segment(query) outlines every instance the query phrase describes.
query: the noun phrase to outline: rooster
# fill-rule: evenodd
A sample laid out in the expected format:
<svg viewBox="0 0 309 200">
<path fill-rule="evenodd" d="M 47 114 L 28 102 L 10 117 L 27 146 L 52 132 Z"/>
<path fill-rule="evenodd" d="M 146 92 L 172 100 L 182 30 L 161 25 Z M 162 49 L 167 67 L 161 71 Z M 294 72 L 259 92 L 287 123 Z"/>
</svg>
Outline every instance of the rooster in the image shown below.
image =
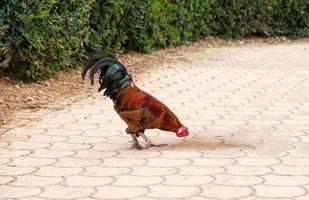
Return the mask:
<svg viewBox="0 0 309 200">
<path fill-rule="evenodd" d="M 158 147 L 166 145 L 164 144 L 154 144 L 144 133 L 146 129 L 161 129 L 159 130 L 174 132 L 179 137 L 185 137 L 189 135 L 188 128 L 181 123 L 178 118 L 169 108 L 156 98 L 140 89 L 136 86 L 123 64 L 115 57 L 112 55 L 108 54 L 95 58 L 84 64 L 82 71 L 82 77 L 84 80 L 88 70 L 92 86 L 94 82 L 94 76 L 98 71 L 99 75 L 99 82 L 100 86 L 98 92 L 105 90 L 103 95 L 108 97 L 113 101 L 115 110 L 123 121 L 128 125 L 126 133 L 131 135 L 133 142 L 132 148 L 137 149 L 143 149 L 137 138 L 140 136 L 145 140 L 146 144 L 145 149 L 154 146 Z"/>
</svg>

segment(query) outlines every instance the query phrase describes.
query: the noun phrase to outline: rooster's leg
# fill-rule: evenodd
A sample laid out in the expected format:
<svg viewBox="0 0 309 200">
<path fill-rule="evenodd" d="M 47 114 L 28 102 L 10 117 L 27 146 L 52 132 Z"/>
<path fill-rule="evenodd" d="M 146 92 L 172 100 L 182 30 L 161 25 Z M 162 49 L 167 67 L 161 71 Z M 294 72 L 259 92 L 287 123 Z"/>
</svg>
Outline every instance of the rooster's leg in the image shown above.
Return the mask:
<svg viewBox="0 0 309 200">
<path fill-rule="evenodd" d="M 146 143 L 146 147 L 144 148 L 157 147 L 167 146 L 167 144 L 154 144 L 143 132 L 139 132 L 139 135 L 144 139 Z"/>
<path fill-rule="evenodd" d="M 132 138 L 133 142 L 133 144 L 132 149 L 136 149 L 141 150 L 142 148 L 142 147 L 139 143 L 135 135 L 134 134 L 130 134 Z"/>
</svg>

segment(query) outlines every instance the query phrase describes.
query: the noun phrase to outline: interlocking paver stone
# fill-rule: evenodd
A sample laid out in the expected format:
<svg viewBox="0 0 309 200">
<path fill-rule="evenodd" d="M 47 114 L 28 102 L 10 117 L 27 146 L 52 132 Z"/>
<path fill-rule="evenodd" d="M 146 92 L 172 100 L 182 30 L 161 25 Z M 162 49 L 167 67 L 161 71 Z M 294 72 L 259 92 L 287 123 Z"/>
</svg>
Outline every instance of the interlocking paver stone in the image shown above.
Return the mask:
<svg viewBox="0 0 309 200">
<path fill-rule="evenodd" d="M 1 185 L 0 188 L 0 192 L 1 196 L 0 197 L 1 199 L 18 198 L 33 196 L 37 195 L 40 193 L 40 189 L 37 187 L 25 187 L 27 186 L 21 187 L 11 186 L 5 185 Z"/>
<path fill-rule="evenodd" d="M 154 176 L 137 176 L 127 175 L 123 175 L 121 176 L 117 176 L 115 177 L 116 181 L 112 183 L 114 184 L 112 185 L 119 186 L 142 186 L 155 185 L 163 182 L 163 178 L 162 177 Z"/>
<path fill-rule="evenodd" d="M 122 167 L 114 167 L 116 168 L 111 167 L 99 166 L 95 166 L 93 167 L 87 167 L 85 172 L 82 173 L 82 175 L 89 176 L 109 176 L 124 175 L 129 173 L 133 169 Z"/>
<path fill-rule="evenodd" d="M 95 192 L 94 188 L 84 187 L 83 188 L 77 187 L 69 187 L 57 185 L 53 186 L 49 186 L 45 187 L 44 191 L 39 195 L 37 196 L 49 199 L 66 199 L 70 198 L 72 199 L 81 198 L 85 198 L 85 200 L 87 196 L 90 196 L 95 193 Z"/>
<path fill-rule="evenodd" d="M 14 121 L 0 128 L 0 199 L 40 200 L 45 199 L 121 199 L 150 200 L 154 199 L 231 200 L 267 200 L 280 199 L 307 200 L 309 195 L 309 48 L 309 43 L 304 41 L 272 45 L 263 44 L 234 47 L 203 48 L 190 52 L 167 55 L 179 58 L 179 60 L 160 64 L 154 69 L 146 69 L 144 73 L 138 76 L 137 85 L 149 92 L 166 103 L 190 129 L 191 136 L 185 140 L 179 139 L 173 134 L 156 130 L 145 131 L 154 142 L 167 144 L 169 146 L 138 151 L 130 149 L 131 139 L 125 132 L 126 127 L 114 111 L 112 102 L 100 94 L 94 94 L 92 98 L 83 99 L 59 111 L 42 110 L 34 113 L 27 111 L 17 113 Z"/>
<path fill-rule="evenodd" d="M 169 175 L 164 177 L 165 179 L 164 184 L 167 185 L 184 186 L 188 186 L 201 185 L 209 183 L 213 181 L 213 178 L 209 176 L 193 176 L 189 177 L 184 175 Z"/>
<path fill-rule="evenodd" d="M 4 185 L 9 183 L 13 181 L 14 181 L 14 177 L 10 176 L 2 176 L 0 180 L 0 185 Z"/>
<path fill-rule="evenodd" d="M 14 166 L 4 165 L 0 165 L 0 176 L 16 176 L 20 175 L 29 174 L 37 170 L 36 169 L 35 167 L 28 167 Z"/>
<path fill-rule="evenodd" d="M 272 174 L 270 175 L 263 176 L 264 181 L 265 179 L 264 183 L 268 185 L 281 186 L 290 186 L 305 185 L 309 184 L 309 177 L 307 176 L 293 176 L 275 175 Z"/>
<path fill-rule="evenodd" d="M 52 176 L 59 177 L 57 176 L 66 177 L 73 175 L 79 174 L 84 170 L 81 168 L 66 168 L 50 166 L 42 166 L 44 167 L 40 167 L 34 174 L 40 176 Z"/>
<path fill-rule="evenodd" d="M 114 181 L 114 179 L 110 177 L 101 177 L 87 176 L 83 176 L 75 175 L 77 176 L 72 176 L 68 177 L 65 183 L 65 185 L 76 187 L 85 187 L 100 186 L 110 184 Z"/>
<path fill-rule="evenodd" d="M 26 185 L 30 187 L 48 186 L 51 185 L 57 184 L 62 182 L 63 180 L 63 178 L 59 177 L 49 177 L 37 176 L 29 175 L 26 175 L 22 176 L 18 176 L 16 180 L 9 185 L 20 186 L 22 186 L 21 187 Z"/>
<path fill-rule="evenodd" d="M 268 174 L 272 172 L 272 169 L 268 167 L 264 167 L 260 166 L 259 167 L 253 166 L 247 167 L 249 166 L 242 166 L 232 165 L 230 166 L 225 166 L 226 172 L 226 174 L 234 175 L 245 176 L 257 176 L 264 175 Z"/>
<path fill-rule="evenodd" d="M 156 186 L 151 186 L 149 187 L 150 191 L 147 196 L 155 198 L 159 198 L 168 199 L 172 198 L 177 199 L 190 197 L 190 196 L 199 194 L 200 193 L 200 189 L 198 187 L 186 186 L 187 187 L 181 186 L 172 186 L 158 185 L 154 185 Z"/>
<path fill-rule="evenodd" d="M 274 198 L 288 198 L 297 197 L 301 195 L 305 195 L 306 193 L 306 192 L 303 188 L 297 187 L 288 186 L 290 187 L 273 186 L 263 185 L 256 185 L 258 186 L 253 186 L 256 192 L 255 195 L 259 197 Z"/>
<path fill-rule="evenodd" d="M 97 192 L 94 196 L 95 198 L 104 199 L 117 199 L 132 198 L 141 196 L 146 194 L 147 193 L 147 189 L 142 187 L 128 187 L 110 186 L 100 186 L 102 187 L 97 187 Z"/>
<path fill-rule="evenodd" d="M 217 175 L 215 180 L 214 183 L 221 185 L 228 185 L 233 186 L 231 185 L 239 186 L 254 185 L 259 184 L 263 182 L 263 179 L 259 177 L 250 176 L 246 176 L 228 175 Z"/>
<path fill-rule="evenodd" d="M 167 175 L 174 174 L 179 171 L 178 170 L 177 168 L 165 167 L 153 167 L 144 166 L 140 166 L 132 168 L 132 172 L 129 174 L 140 176 L 162 176 Z"/>
<path fill-rule="evenodd" d="M 211 184 L 207 184 L 209 185 L 202 186 L 203 191 L 202 194 L 203 196 L 212 198 L 227 199 L 234 199 L 251 195 L 253 192 L 254 191 L 250 188 L 245 186 L 227 186 Z"/>
</svg>

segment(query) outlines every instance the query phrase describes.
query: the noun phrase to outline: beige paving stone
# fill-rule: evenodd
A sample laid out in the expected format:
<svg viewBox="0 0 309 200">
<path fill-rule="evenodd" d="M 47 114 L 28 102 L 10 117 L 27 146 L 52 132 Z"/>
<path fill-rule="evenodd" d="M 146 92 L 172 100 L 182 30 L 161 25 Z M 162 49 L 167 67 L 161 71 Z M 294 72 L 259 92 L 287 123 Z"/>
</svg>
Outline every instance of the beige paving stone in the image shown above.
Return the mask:
<svg viewBox="0 0 309 200">
<path fill-rule="evenodd" d="M 189 159 L 173 159 L 173 160 L 165 158 L 148 158 L 147 161 L 146 166 L 155 167 L 174 167 L 187 165 L 191 162 L 190 161 Z"/>
<path fill-rule="evenodd" d="M 68 186 L 77 187 L 86 187 L 99 186 L 111 184 L 114 180 L 114 178 L 108 177 L 99 177 L 85 176 L 75 175 L 77 176 L 72 176 L 68 177 L 64 184 L 64 185 Z"/>
<path fill-rule="evenodd" d="M 238 110 L 236 111 L 232 111 L 228 112 L 232 115 L 237 116 L 241 115 L 239 116 L 247 116 L 245 117 L 250 116 L 254 116 L 259 114 L 259 112 L 255 111 L 242 111 Z"/>
<path fill-rule="evenodd" d="M 104 137 L 106 137 L 118 135 L 121 133 L 124 137 L 126 135 L 125 131 L 124 131 L 126 127 L 124 126 L 122 130 L 119 126 L 119 130 L 117 131 L 114 130 L 113 132 L 112 127 L 113 127 L 112 125 L 109 127 L 105 127 L 105 126 L 101 128 L 93 129 L 88 131 L 84 131 L 86 132 L 82 134 L 85 136 L 90 137 L 94 136 L 95 137 L 101 136 Z M 127 137 L 130 141 L 130 136 L 128 136 Z"/>
<path fill-rule="evenodd" d="M 160 198 L 167 199 L 174 198 L 176 199 L 185 198 L 196 195 L 200 193 L 200 191 L 198 187 L 186 186 L 187 187 L 179 186 L 170 186 L 160 185 L 157 185 L 148 187 L 150 190 L 150 192 L 146 195 L 149 197 L 156 198 Z"/>
<path fill-rule="evenodd" d="M 278 200 L 278 198 L 270 198 L 260 197 L 250 196 L 248 197 L 240 198 L 237 200 Z M 289 200 L 292 198 L 280 198 L 280 200 L 282 199 L 283 200 Z"/>
<path fill-rule="evenodd" d="M 196 158 L 192 159 L 193 161 L 193 165 L 196 166 L 223 166 L 230 165 L 236 162 L 234 161 L 236 160 L 230 159 L 226 159 L 216 158 L 218 159 L 210 158 Z"/>
<path fill-rule="evenodd" d="M 235 199 L 248 196 L 252 194 L 253 192 L 253 190 L 246 186 L 235 186 L 231 187 L 229 186 L 215 185 L 213 184 L 210 184 L 202 186 L 202 191 L 201 195 L 207 197 L 207 198 L 226 199 Z"/>
<path fill-rule="evenodd" d="M 68 140 L 65 142 L 74 143 L 78 143 L 82 144 L 87 143 L 93 144 L 91 143 L 101 143 L 105 141 L 106 139 L 103 137 L 96 137 L 74 136 L 70 136 Z"/>
<path fill-rule="evenodd" d="M 275 165 L 280 163 L 280 161 L 278 159 L 274 158 L 237 158 L 237 164 L 241 166 L 270 166 Z"/>
<path fill-rule="evenodd" d="M 25 175 L 21 176 L 17 176 L 17 179 L 9 185 L 15 186 L 26 187 L 40 187 L 52 185 L 57 184 L 63 182 L 63 178 L 59 177 L 48 177 L 38 176 L 28 175 Z"/>
<path fill-rule="evenodd" d="M 56 136 L 70 136 L 81 135 L 82 133 L 82 131 L 78 130 L 72 130 L 56 129 L 47 129 L 47 132 L 43 134 L 45 135 Z"/>
<path fill-rule="evenodd" d="M 299 158 L 309 158 L 309 154 L 305 153 L 307 152 L 302 152 L 298 150 L 289 150 L 288 152 L 290 156 L 294 158 L 294 157 Z"/>
<path fill-rule="evenodd" d="M 64 118 L 54 117 L 52 118 L 46 118 L 42 121 L 41 122 L 45 124 L 60 124 L 60 123 L 64 124 L 68 123 L 72 123 L 76 121 L 74 118 Z"/>
<path fill-rule="evenodd" d="M 0 165 L 9 164 L 7 163 L 11 162 L 11 160 L 7 158 L 0 158 Z"/>
<path fill-rule="evenodd" d="M 177 167 L 178 171 L 179 170 L 178 174 L 180 175 L 195 176 L 211 175 L 223 173 L 226 170 L 222 167 L 217 167 L 213 166 L 211 167 L 207 166 L 203 166 L 197 167 L 199 166 L 194 166 L 190 165 L 192 166 L 187 166 Z"/>
<path fill-rule="evenodd" d="M 55 185 L 57 186 L 51 186 L 45 187 L 43 192 L 39 195 L 37 196 L 50 199 L 66 199 L 83 198 L 87 198 L 85 197 L 90 196 L 94 193 L 94 189 L 86 187 L 69 187 L 61 186 Z"/>
<path fill-rule="evenodd" d="M 12 158 L 22 156 L 28 155 L 32 152 L 29 150 L 17 150 L 2 148 L 0 148 L 0 158 L 4 159 L 7 158 Z"/>
<path fill-rule="evenodd" d="M 217 126 L 239 126 L 247 124 L 247 122 L 246 121 L 238 120 L 214 120 L 215 122 L 214 124 Z"/>
<path fill-rule="evenodd" d="M 34 175 L 43 176 L 55 176 L 55 177 L 59 176 L 63 176 L 65 177 L 73 175 L 79 174 L 84 170 L 81 168 L 65 168 L 61 167 L 47 166 L 42 166 L 44 167 L 40 167 L 34 174 Z"/>
<path fill-rule="evenodd" d="M 52 143 L 52 146 L 48 148 L 52 150 L 67 151 L 84 150 L 89 149 L 91 146 L 88 144 L 77 144 L 61 142 L 56 142 L 58 143 Z"/>
<path fill-rule="evenodd" d="M 9 142 L 4 142 L 0 141 L 0 148 L 6 147 L 9 146 Z"/>
<path fill-rule="evenodd" d="M 288 125 L 297 126 L 297 125 L 304 126 L 308 126 L 309 124 L 309 120 L 282 120 L 282 122 L 284 125 Z"/>
<path fill-rule="evenodd" d="M 160 156 L 160 153 L 154 150 L 151 150 L 150 148 L 150 150 L 142 152 L 137 151 L 127 150 L 120 151 L 117 157 L 123 158 L 127 158 L 129 159 L 134 158 L 132 159 L 136 158 L 138 159 L 139 158 L 151 158 Z"/>
<path fill-rule="evenodd" d="M 34 150 L 30 156 L 36 158 L 58 158 L 69 157 L 75 154 L 75 152 L 71 151 L 61 151 L 45 149 L 36 149 L 38 150 Z"/>
<path fill-rule="evenodd" d="M 283 157 L 287 155 L 287 150 L 295 148 L 293 146 L 288 144 L 284 142 L 280 142 L 280 144 L 260 144 L 256 146 L 254 150 L 243 150 L 246 151 L 249 155 L 246 157 L 253 158 L 275 158 L 273 157 L 279 158 Z"/>
<path fill-rule="evenodd" d="M 115 158 L 107 158 L 103 161 L 102 165 L 108 167 L 129 167 L 140 166 L 147 162 L 143 159 L 133 159 L 119 158 L 113 157 Z"/>
<path fill-rule="evenodd" d="M 164 177 L 165 179 L 164 183 L 165 185 L 178 186 L 188 186 L 201 185 L 209 183 L 213 181 L 214 180 L 212 177 L 204 175 L 205 176 L 194 176 L 176 175 L 169 175 Z"/>
<path fill-rule="evenodd" d="M 45 200 L 45 198 L 33 197 L 30 197 L 26 198 L 21 198 L 18 200 Z"/>
<path fill-rule="evenodd" d="M 281 121 L 279 120 L 249 120 L 249 125 L 258 126 L 270 126 L 277 125 L 281 124 Z"/>
<path fill-rule="evenodd" d="M 45 130 L 43 129 L 30 129 L 26 127 L 17 127 L 13 129 L 12 129 L 7 132 L 7 134 L 25 135 L 40 135 L 40 134 L 45 132 Z"/>
<path fill-rule="evenodd" d="M 12 175 L 10 176 L 20 175 L 29 174 L 35 171 L 36 169 L 34 167 L 30 167 L 10 166 L 3 165 L 1 166 L 0 167 L 0 176 L 5 175 L 5 176 L 9 176 Z"/>
<path fill-rule="evenodd" d="M 57 160 L 48 158 L 49 159 L 41 158 L 35 158 L 25 157 L 21 157 L 13 160 L 10 164 L 11 165 L 21 167 L 29 167 L 33 166 L 34 167 L 50 165 L 56 163 L 56 161 Z"/>
<path fill-rule="evenodd" d="M 217 200 L 213 198 L 208 198 L 200 196 L 193 196 L 191 197 L 185 198 L 185 200 L 189 199 L 192 200 Z"/>
<path fill-rule="evenodd" d="M 142 166 L 132 167 L 132 172 L 130 174 L 138 176 L 162 176 L 166 175 L 175 174 L 178 170 L 177 168 L 171 167 L 154 167 Z"/>
<path fill-rule="evenodd" d="M 72 123 L 66 123 L 68 124 L 63 124 L 62 128 L 61 126 L 62 130 L 72 130 L 79 129 L 77 130 L 86 129 L 84 130 L 98 129 L 98 125 L 90 124 L 88 125 L 84 124 Z M 69 133 L 69 135 L 79 135 L 76 133 L 77 134 L 71 133 Z M 53 133 L 50 133 L 50 135 L 53 135 Z"/>
<path fill-rule="evenodd" d="M 0 135 L 0 141 L 5 142 L 10 142 L 21 141 L 25 140 L 30 136 L 24 135 L 9 134 L 5 133 L 7 134 Z"/>
<path fill-rule="evenodd" d="M 302 131 L 296 130 L 277 130 L 276 133 L 283 136 L 289 136 L 293 137 L 291 136 L 296 136 L 296 137 L 305 135 L 306 134 Z"/>
<path fill-rule="evenodd" d="M 294 200 L 307 200 L 308 199 L 308 195 L 309 194 L 298 197 L 292 199 Z"/>
<path fill-rule="evenodd" d="M 300 114 L 296 114 L 294 115 L 290 115 L 289 114 L 288 119 L 293 120 L 309 120 L 309 116 L 308 115 Z"/>
<path fill-rule="evenodd" d="M 10 146 L 9 147 L 9 148 L 14 149 L 18 149 L 25 150 L 30 149 L 28 150 L 39 149 L 47 148 L 51 146 L 51 144 L 47 143 L 36 143 L 20 141 L 15 141 L 17 142 L 11 142 Z"/>
<path fill-rule="evenodd" d="M 0 185 L 0 194 L 1 194 L 0 198 L 4 199 L 8 199 L 10 198 L 14 199 L 15 198 L 20 199 L 18 198 L 33 196 L 38 194 L 42 191 L 39 188 L 35 187 L 30 188 L 28 187 L 20 187 L 4 185 Z"/>
<path fill-rule="evenodd" d="M 113 144 L 104 143 L 92 144 L 93 148 L 92 148 L 93 150 L 102 151 L 109 151 L 107 152 L 113 151 L 117 151 L 130 149 L 130 148 L 132 145 L 128 143 L 127 145 Z"/>
<path fill-rule="evenodd" d="M 55 166 L 62 167 L 84 167 L 93 166 L 97 165 L 101 163 L 101 160 L 97 159 L 90 159 L 82 158 L 84 159 L 74 158 L 58 158 L 57 162 L 53 165 Z"/>
<path fill-rule="evenodd" d="M 147 197 L 143 196 L 140 197 L 132 198 L 130 199 L 135 200 L 154 200 L 154 198 Z"/>
<path fill-rule="evenodd" d="M 300 136 L 299 138 L 302 142 L 309 143 L 309 136 Z"/>
<path fill-rule="evenodd" d="M 225 166 L 226 172 L 226 174 L 232 175 L 249 176 L 259 176 L 268 174 L 272 172 L 272 169 L 268 167 L 258 166 L 259 167 L 253 166 L 242 166 L 232 165 L 230 166 Z"/>
<path fill-rule="evenodd" d="M 0 185 L 4 185 L 12 182 L 13 180 L 14 182 L 14 177 L 10 176 L 2 176 L 1 174 L 0 179 Z"/>
<path fill-rule="evenodd" d="M 160 158 L 161 157 L 162 158 L 190 158 L 201 157 L 202 155 L 202 153 L 194 151 L 179 151 L 175 150 L 177 151 L 165 150 L 167 151 L 163 151 L 162 150 Z"/>
<path fill-rule="evenodd" d="M 230 175 L 220 174 L 222 175 L 217 175 L 215 176 L 216 180 L 215 179 L 214 183 L 219 185 L 236 186 L 247 186 L 259 184 L 263 183 L 263 179 L 259 177 L 254 176 L 242 176 Z"/>
<path fill-rule="evenodd" d="M 35 129 L 44 129 L 48 128 L 53 129 L 57 129 L 61 127 L 61 124 L 57 123 L 59 124 L 52 124 L 42 123 L 32 122 L 30 123 L 29 124 L 28 122 L 27 127 Z"/>
<path fill-rule="evenodd" d="M 292 176 L 276 175 L 268 174 L 270 175 L 263 176 L 264 182 L 265 184 L 275 186 L 298 186 L 309 184 L 309 177 L 307 176 Z"/>
<path fill-rule="evenodd" d="M 100 186 L 102 187 L 97 187 L 97 192 L 93 197 L 100 199 L 122 199 L 138 197 L 143 195 L 147 193 L 147 189 L 142 187 L 127 187 L 109 186 Z"/>
<path fill-rule="evenodd" d="M 274 198 L 290 198 L 300 196 L 305 194 L 306 193 L 304 189 L 299 187 L 295 187 L 289 186 L 290 187 L 272 186 L 262 185 L 258 185 L 256 186 L 251 186 L 256 190 L 255 195 L 259 197 Z"/>
<path fill-rule="evenodd" d="M 288 175 L 294 176 L 309 175 L 309 168 L 305 166 L 295 166 L 279 165 L 278 165 L 270 167 L 275 171 L 273 173 L 277 175 L 285 175 L 290 176 Z"/>
<path fill-rule="evenodd" d="M 121 144 L 125 144 L 125 145 L 129 143 L 130 141 L 131 143 L 131 139 L 129 135 L 129 138 L 127 134 L 125 135 L 117 134 L 119 135 L 110 136 L 106 137 L 106 143 L 111 144 L 115 144 L 119 146 Z"/>
<path fill-rule="evenodd" d="M 87 176 L 113 176 L 125 174 L 128 174 L 131 170 L 130 168 L 120 167 L 112 167 L 98 166 L 95 166 L 91 167 L 87 167 L 85 172 L 82 173 L 82 175 Z"/>
<path fill-rule="evenodd" d="M 38 135 L 31 135 L 29 139 L 27 139 L 27 141 L 31 142 L 35 142 L 42 143 L 40 142 L 47 143 L 62 142 L 68 139 L 68 137 L 64 136 L 54 136 Z"/>
<path fill-rule="evenodd" d="M 216 149 L 211 151 L 207 151 L 204 157 L 211 158 L 232 158 L 241 157 L 245 155 L 245 153 L 241 148 L 243 147 L 238 148 L 236 147 L 234 148 L 231 144 L 231 148 L 224 149 L 226 148 L 220 149 Z"/>
<path fill-rule="evenodd" d="M 288 157 L 284 157 L 279 159 L 281 160 L 283 165 L 299 166 L 308 166 L 309 168 L 309 158 L 296 158 Z"/>
<path fill-rule="evenodd" d="M 137 176 L 127 175 L 124 175 L 120 176 L 116 176 L 115 179 L 116 179 L 114 183 L 113 181 L 113 185 L 118 186 L 130 186 L 128 187 L 135 186 L 146 186 L 159 184 L 163 182 L 163 178 L 156 176 Z"/>
<path fill-rule="evenodd" d="M 103 151 L 87 150 L 82 150 L 75 153 L 74 157 L 79 158 L 87 158 L 100 159 L 104 158 L 113 157 L 118 153 L 114 152 L 107 152 Z"/>
</svg>

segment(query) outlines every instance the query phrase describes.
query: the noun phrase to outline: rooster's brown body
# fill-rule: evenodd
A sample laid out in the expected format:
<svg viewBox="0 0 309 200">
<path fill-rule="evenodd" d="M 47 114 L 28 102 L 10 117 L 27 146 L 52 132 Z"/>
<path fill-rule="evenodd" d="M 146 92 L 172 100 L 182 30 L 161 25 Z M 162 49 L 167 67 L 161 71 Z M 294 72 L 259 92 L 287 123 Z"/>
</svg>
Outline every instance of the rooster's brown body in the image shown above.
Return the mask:
<svg viewBox="0 0 309 200">
<path fill-rule="evenodd" d="M 104 95 L 109 96 L 113 101 L 115 110 L 121 118 L 129 127 L 125 131 L 133 137 L 133 148 L 142 149 L 136 138 L 141 135 L 146 140 L 148 147 L 152 145 L 154 146 L 144 134 L 145 129 L 159 129 L 165 131 L 175 132 L 179 138 L 189 135 L 188 128 L 182 125 L 176 115 L 165 105 L 157 99 L 149 94 L 136 87 L 131 77 L 127 72 L 123 65 L 112 55 L 107 55 L 94 59 L 84 66 L 82 74 L 83 79 L 90 68 L 90 76 L 93 84 L 93 78 L 95 73 L 100 70 L 100 82 L 101 86 L 99 90 L 106 89 Z"/>
</svg>

